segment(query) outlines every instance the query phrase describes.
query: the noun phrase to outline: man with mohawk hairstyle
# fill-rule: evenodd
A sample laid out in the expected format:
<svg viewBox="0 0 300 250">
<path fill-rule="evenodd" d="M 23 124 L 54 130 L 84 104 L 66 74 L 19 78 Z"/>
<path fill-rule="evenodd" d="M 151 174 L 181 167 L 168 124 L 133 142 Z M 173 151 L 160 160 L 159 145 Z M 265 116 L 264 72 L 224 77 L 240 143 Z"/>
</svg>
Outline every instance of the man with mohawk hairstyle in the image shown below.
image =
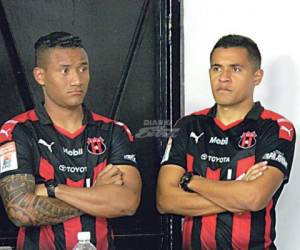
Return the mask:
<svg viewBox="0 0 300 250">
<path fill-rule="evenodd" d="M 136 164 L 133 146 L 134 139 L 126 125 L 92 112 L 83 104 L 90 78 L 88 56 L 79 37 L 65 32 L 53 32 L 38 39 L 35 45 L 36 66 L 33 70 L 33 74 L 36 81 L 42 88 L 44 96 L 44 103 L 36 105 L 35 109 L 19 115 L 4 123 L 1 128 L 0 141 L 0 193 L 9 218 L 20 228 L 18 236 L 17 249 L 62 249 L 72 249 L 77 242 L 77 233 L 81 231 L 91 231 L 91 241 L 99 250 L 114 250 L 112 230 L 108 218 L 133 215 L 140 203 L 141 181 Z"/>
</svg>

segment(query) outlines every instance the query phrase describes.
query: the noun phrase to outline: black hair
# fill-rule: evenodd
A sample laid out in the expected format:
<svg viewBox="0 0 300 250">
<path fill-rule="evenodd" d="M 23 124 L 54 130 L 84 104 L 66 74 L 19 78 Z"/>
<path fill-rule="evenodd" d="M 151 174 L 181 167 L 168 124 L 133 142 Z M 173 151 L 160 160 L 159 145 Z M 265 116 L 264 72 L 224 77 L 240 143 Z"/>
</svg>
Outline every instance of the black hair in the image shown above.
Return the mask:
<svg viewBox="0 0 300 250">
<path fill-rule="evenodd" d="M 36 66 L 40 66 L 42 59 L 42 53 L 48 49 L 55 48 L 84 48 L 81 39 L 78 37 L 66 32 L 52 32 L 52 33 L 42 36 L 36 41 L 34 45 L 35 51 L 35 64 Z"/>
<path fill-rule="evenodd" d="M 253 64 L 255 67 L 255 69 L 259 69 L 261 66 L 261 55 L 257 45 L 253 40 L 247 37 L 239 35 L 232 34 L 221 37 L 220 39 L 219 39 L 213 48 L 210 54 L 210 60 L 212 60 L 212 56 L 215 49 L 220 48 L 229 48 L 236 47 L 245 48 L 248 52 L 249 59 L 253 62 Z"/>
</svg>

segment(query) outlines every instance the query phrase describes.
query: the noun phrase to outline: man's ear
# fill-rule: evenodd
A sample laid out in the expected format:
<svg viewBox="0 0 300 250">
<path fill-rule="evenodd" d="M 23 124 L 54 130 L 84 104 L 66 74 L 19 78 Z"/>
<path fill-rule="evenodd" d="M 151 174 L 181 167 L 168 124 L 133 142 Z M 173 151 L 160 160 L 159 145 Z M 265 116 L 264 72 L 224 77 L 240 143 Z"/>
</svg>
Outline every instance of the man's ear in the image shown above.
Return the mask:
<svg viewBox="0 0 300 250">
<path fill-rule="evenodd" d="M 264 73 L 265 72 L 261 69 L 258 69 L 254 74 L 254 85 L 256 86 L 260 84 L 262 80 Z"/>
<path fill-rule="evenodd" d="M 45 84 L 44 76 L 45 74 L 45 70 L 42 68 L 38 67 L 34 67 L 33 71 L 33 75 L 37 83 L 42 86 Z"/>
</svg>

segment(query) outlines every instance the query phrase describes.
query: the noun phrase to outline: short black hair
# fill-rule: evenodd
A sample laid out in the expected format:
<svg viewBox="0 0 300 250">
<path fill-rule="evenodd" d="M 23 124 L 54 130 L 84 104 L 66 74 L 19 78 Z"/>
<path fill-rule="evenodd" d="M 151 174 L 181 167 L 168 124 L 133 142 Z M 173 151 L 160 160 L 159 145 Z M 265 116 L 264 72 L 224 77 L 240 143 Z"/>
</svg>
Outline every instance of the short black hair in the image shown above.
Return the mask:
<svg viewBox="0 0 300 250">
<path fill-rule="evenodd" d="M 55 48 L 84 48 L 84 47 L 81 40 L 78 36 L 73 36 L 75 35 L 65 32 L 60 31 L 58 32 L 53 32 L 46 35 L 42 36 L 36 41 L 34 45 L 35 51 L 35 64 L 36 66 L 40 66 L 42 59 L 41 57 L 43 53 L 44 52 L 48 49 Z"/>
<path fill-rule="evenodd" d="M 220 38 L 214 46 L 210 54 L 210 60 L 212 60 L 212 56 L 215 49 L 220 48 L 229 48 L 236 47 L 245 48 L 248 52 L 249 59 L 252 61 L 254 66 L 255 66 L 255 69 L 259 69 L 261 66 L 261 55 L 258 47 L 256 43 L 251 39 L 245 36 L 233 34 L 229 34 Z"/>
</svg>

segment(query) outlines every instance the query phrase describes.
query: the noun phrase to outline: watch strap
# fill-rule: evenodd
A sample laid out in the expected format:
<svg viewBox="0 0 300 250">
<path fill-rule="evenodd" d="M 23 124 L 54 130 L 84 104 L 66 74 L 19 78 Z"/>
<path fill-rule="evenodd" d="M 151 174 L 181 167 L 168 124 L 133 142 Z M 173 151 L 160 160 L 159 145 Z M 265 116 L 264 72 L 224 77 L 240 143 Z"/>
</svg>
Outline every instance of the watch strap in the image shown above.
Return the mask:
<svg viewBox="0 0 300 250">
<path fill-rule="evenodd" d="M 45 182 L 45 185 L 47 189 L 48 197 L 54 198 L 56 197 L 55 194 L 55 187 L 57 186 L 57 182 L 56 184 L 55 180 L 49 180 Z"/>
</svg>

